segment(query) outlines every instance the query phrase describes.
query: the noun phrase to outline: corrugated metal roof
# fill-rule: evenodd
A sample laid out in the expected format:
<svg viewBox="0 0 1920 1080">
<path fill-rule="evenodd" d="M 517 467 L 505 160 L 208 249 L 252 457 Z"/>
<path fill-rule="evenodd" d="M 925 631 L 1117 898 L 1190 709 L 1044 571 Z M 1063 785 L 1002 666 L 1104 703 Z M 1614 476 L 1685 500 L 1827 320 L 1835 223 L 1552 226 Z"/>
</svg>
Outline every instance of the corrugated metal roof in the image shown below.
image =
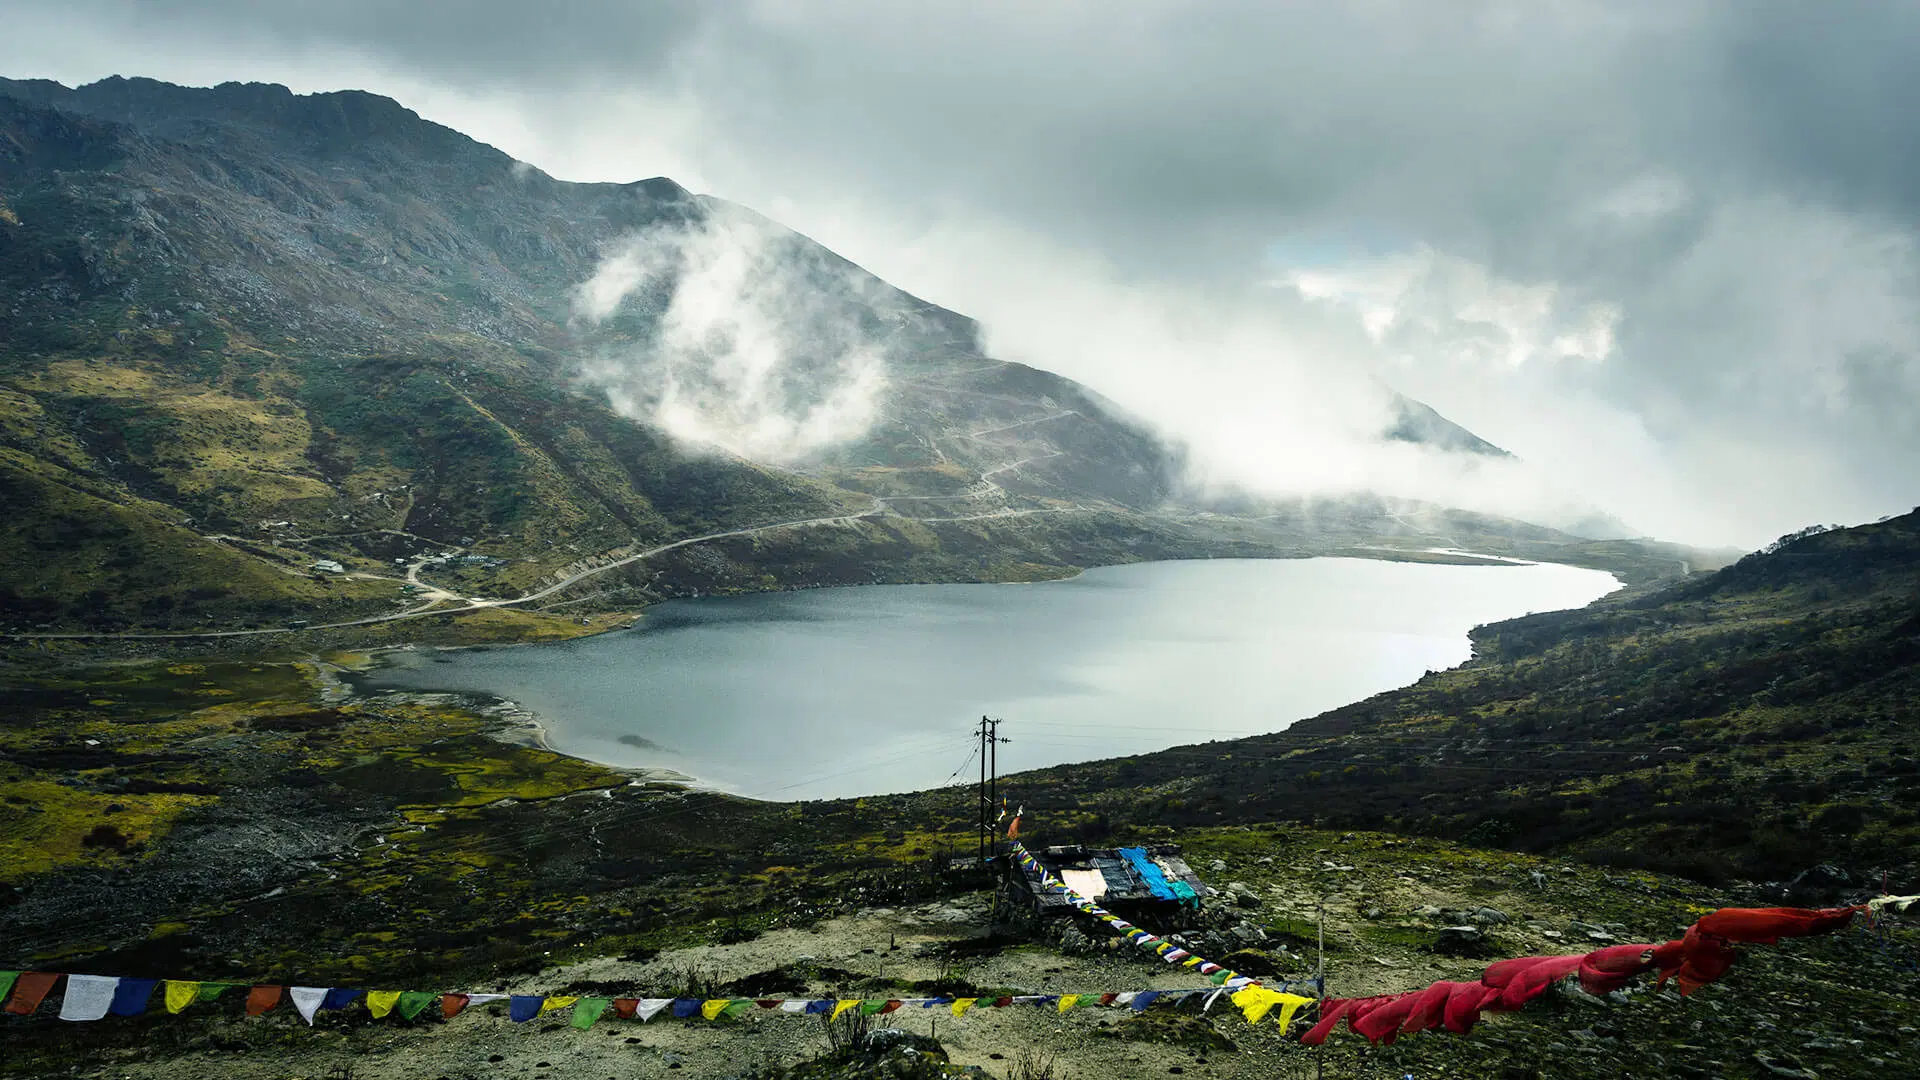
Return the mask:
<svg viewBox="0 0 1920 1080">
<path fill-rule="evenodd" d="M 1113 902 L 1172 903 L 1155 898 L 1147 885 L 1117 849 L 1097 849 L 1078 846 L 1056 846 L 1029 853 L 1058 878 L 1063 870 L 1093 870 L 1099 872 L 1106 885 L 1106 892 L 1098 901 L 1104 905 Z M 1170 880 L 1176 877 L 1190 886 L 1198 897 L 1205 898 L 1214 894 L 1214 890 L 1201 881 L 1181 856 L 1177 845 L 1146 846 L 1147 853 Z M 1023 874 L 1041 910 L 1070 907 L 1064 896 L 1043 890 L 1038 872 L 1022 869 Z"/>
</svg>

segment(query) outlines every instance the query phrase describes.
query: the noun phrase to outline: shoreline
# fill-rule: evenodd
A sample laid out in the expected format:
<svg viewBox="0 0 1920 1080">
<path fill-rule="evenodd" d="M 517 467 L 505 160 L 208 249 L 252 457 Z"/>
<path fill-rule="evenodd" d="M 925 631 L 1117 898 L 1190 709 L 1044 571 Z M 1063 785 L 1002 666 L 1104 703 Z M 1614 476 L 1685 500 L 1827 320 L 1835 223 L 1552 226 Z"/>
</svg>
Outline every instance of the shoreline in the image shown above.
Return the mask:
<svg viewBox="0 0 1920 1080">
<path fill-rule="evenodd" d="M 734 788 L 708 782 L 679 768 L 647 761 L 659 747 L 642 740 L 634 742 L 641 754 L 631 756 L 609 748 L 599 754 L 561 749 L 553 738 L 557 721 L 515 700 L 468 683 L 460 690 L 434 684 L 428 664 L 436 657 L 500 648 L 560 644 L 553 641 L 523 641 L 506 643 L 436 644 L 405 643 L 362 652 L 363 661 L 353 672 L 353 682 L 358 694 L 371 701 L 385 695 L 406 694 L 423 699 L 430 694 L 440 701 L 454 701 L 494 722 L 500 741 L 525 746 L 632 775 L 645 781 L 674 783 L 690 790 L 708 791 L 758 802 L 780 803 L 797 801 L 791 798 L 759 797 Z M 1419 553 L 1425 558 L 1377 559 L 1347 555 L 1316 556 L 1320 558 L 1346 562 L 1497 567 L 1562 565 L 1451 551 Z M 1036 581 L 1000 582 L 922 582 L 890 587 L 924 588 L 959 584 L 1045 584 L 1075 581 L 1100 568 L 1080 568 L 1072 576 Z M 1572 610 L 1592 604 L 1627 587 L 1618 576 L 1597 568 L 1568 566 L 1572 569 L 1602 575 L 1612 587 L 1592 599 L 1564 609 Z M 398 684 L 373 685 L 386 672 L 415 674 L 419 681 L 405 680 Z M 1419 675 L 1410 675 L 1407 683 L 1375 688 L 1359 694 L 1354 700 L 1410 685 Z M 1469 650 L 1448 668 L 1472 662 L 1471 628 L 1463 632 Z M 1262 564 L 1274 561 L 1262 559 L 1210 559 L 1197 561 Z M 1051 768 L 1081 760 L 1104 760 L 1101 753 L 1091 757 L 1037 765 L 1033 768 Z M 1159 752 L 1170 747 L 1157 746 L 1143 750 L 1109 749 L 1106 754 Z M 1317 705 L 1296 719 L 1353 702 L 1343 700 L 1333 706 Z M 748 596 L 770 596 L 771 592 L 686 599 L 739 599 Z M 1224 738 L 1249 738 L 1272 733 L 1264 729 Z M 1130 565 L 1192 562 L 1197 560 L 1148 560 Z M 834 590 L 874 588 L 871 584 L 834 586 Z M 614 629 L 628 629 L 641 624 L 637 622 Z M 755 783 L 749 786 L 762 789 L 768 785 Z M 857 797 L 851 794 L 819 797 Z M 601 731 L 596 737 L 614 737 Z"/>
</svg>

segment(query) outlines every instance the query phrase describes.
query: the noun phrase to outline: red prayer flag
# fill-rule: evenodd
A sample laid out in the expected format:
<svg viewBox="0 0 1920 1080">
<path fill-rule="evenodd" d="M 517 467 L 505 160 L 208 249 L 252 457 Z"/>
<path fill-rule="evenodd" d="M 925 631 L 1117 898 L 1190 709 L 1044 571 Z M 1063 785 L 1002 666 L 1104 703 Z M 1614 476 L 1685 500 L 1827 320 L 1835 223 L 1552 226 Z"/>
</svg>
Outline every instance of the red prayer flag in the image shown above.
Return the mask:
<svg viewBox="0 0 1920 1080">
<path fill-rule="evenodd" d="M 639 998 L 615 998 L 610 1006 L 615 1016 L 620 1019 L 632 1019 L 636 1014 Z"/>
<path fill-rule="evenodd" d="M 260 1016 L 275 1007 L 283 996 L 283 987 L 278 985 L 256 985 L 251 988 L 246 1002 L 245 1011 L 247 1016 Z"/>
<path fill-rule="evenodd" d="M 1416 991 L 1392 996 L 1366 1012 L 1364 1016 L 1359 1016 L 1350 1020 L 1350 1029 L 1373 1042 L 1391 1045 L 1396 1039 L 1402 1025 L 1425 991 Z"/>
<path fill-rule="evenodd" d="M 467 1005 L 469 1001 L 469 995 L 463 994 L 444 994 L 442 998 L 442 1010 L 444 1018 L 451 1019 L 460 1013 Z"/>
<path fill-rule="evenodd" d="M 1449 998 L 1443 1014 L 1443 1027 L 1449 1032 L 1464 1034 L 1470 1032 L 1477 1023 L 1482 1010 L 1497 1003 L 1501 993 L 1501 989 L 1483 984 L 1459 983 L 1456 990 Z"/>
<path fill-rule="evenodd" d="M 1402 1023 L 1400 1030 L 1403 1034 L 1430 1030 L 1442 1024 L 1446 1006 L 1457 987 L 1478 985 L 1444 980 L 1433 983 L 1424 991 L 1418 993 L 1412 1006 Z"/>
<path fill-rule="evenodd" d="M 1731 942 L 1774 944 L 1781 938 L 1810 936 L 1839 930 L 1849 924 L 1858 908 L 1847 907 L 1831 909 L 1774 908 L 1743 909 L 1725 908 L 1706 915 L 1696 922 L 1695 927 L 1700 933 L 1713 935 Z"/>
<path fill-rule="evenodd" d="M 34 1012 L 61 976 L 57 973 L 23 972 L 18 977 L 5 1006 L 5 1011 L 11 1014 L 24 1016 Z"/>
<path fill-rule="evenodd" d="M 1591 995 L 1600 996 L 1623 987 L 1634 977 L 1646 971 L 1653 965 L 1656 946 L 1652 944 L 1634 944 L 1609 947 L 1591 952 L 1583 959 L 1578 970 L 1582 990 Z"/>
</svg>

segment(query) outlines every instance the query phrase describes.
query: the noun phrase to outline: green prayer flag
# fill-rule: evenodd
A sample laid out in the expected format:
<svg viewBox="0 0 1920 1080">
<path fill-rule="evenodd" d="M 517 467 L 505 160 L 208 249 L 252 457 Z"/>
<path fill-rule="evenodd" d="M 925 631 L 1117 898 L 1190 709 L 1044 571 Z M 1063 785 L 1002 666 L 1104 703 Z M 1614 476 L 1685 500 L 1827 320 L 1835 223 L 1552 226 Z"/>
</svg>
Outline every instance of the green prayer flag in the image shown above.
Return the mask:
<svg viewBox="0 0 1920 1080">
<path fill-rule="evenodd" d="M 217 982 L 202 982 L 198 988 L 196 1000 L 200 1002 L 207 1002 L 216 1000 L 222 992 L 240 984 Z"/>
<path fill-rule="evenodd" d="M 888 999 L 863 999 L 860 1003 L 860 1011 L 866 1015 L 877 1015 L 885 1006 Z"/>
<path fill-rule="evenodd" d="M 427 992 L 408 991 L 402 993 L 397 1006 L 399 1012 L 406 1020 L 413 1020 L 428 1006 L 440 1000 L 441 995 Z M 579 1017 L 576 1011 L 576 1022 Z"/>
<path fill-rule="evenodd" d="M 754 999 L 733 999 L 721 1012 L 722 1017 L 737 1018 L 755 1007 Z"/>
<path fill-rule="evenodd" d="M 4 1001 L 11 989 L 20 972 L 8 970 L 0 972 L 0 1001 Z"/>
<path fill-rule="evenodd" d="M 590 1028 L 611 1004 L 611 999 L 602 997 L 583 997 L 574 1005 L 570 1023 L 572 1027 L 584 1030 Z"/>
<path fill-rule="evenodd" d="M 1220 985 L 1225 983 L 1232 973 L 1224 970 L 1223 970 L 1210 976 L 1210 982 L 1215 985 Z"/>
</svg>

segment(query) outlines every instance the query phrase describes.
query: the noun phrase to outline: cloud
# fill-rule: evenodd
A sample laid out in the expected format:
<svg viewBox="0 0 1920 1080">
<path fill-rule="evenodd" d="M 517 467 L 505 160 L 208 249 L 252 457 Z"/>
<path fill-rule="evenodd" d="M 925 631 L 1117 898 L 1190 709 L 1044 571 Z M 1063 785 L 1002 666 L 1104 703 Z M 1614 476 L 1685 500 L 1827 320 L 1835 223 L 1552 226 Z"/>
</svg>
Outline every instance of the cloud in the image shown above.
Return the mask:
<svg viewBox="0 0 1920 1080">
<path fill-rule="evenodd" d="M 876 416 L 887 376 L 884 357 L 860 324 L 855 310 L 839 302 L 843 289 L 858 288 L 855 267 L 833 268 L 796 258 L 795 236 L 758 216 L 717 203 L 696 220 L 644 229 L 615 244 L 575 294 L 574 314 L 588 326 L 618 329 L 580 367 L 579 378 L 604 392 L 618 413 L 658 425 L 688 446 L 717 448 L 758 461 L 789 464 L 864 435 Z M 821 275 L 839 275 L 838 290 Z"/>
<path fill-rule="evenodd" d="M 1722 0 L 1626 5 L 1597 0 L 1379 0 L 1339 5 L 1247 1 L 904 5 L 865 0 L 653 4 L 584 0 L 557 8 L 498 0 L 407 7 L 362 0 L 249 4 L 234 0 L 19 0 L 0 59 L 12 72 L 82 80 L 117 71 L 193 79 L 282 77 L 312 90 L 346 80 L 386 93 L 565 179 L 626 180 L 658 174 L 767 210 L 904 288 L 983 320 L 996 350 L 1070 374 L 1237 458 L 1218 467 L 1277 485 L 1407 470 L 1396 463 L 1355 465 L 1342 438 L 1378 417 L 1366 380 L 1382 376 L 1551 475 L 1541 486 L 1592 499 L 1662 536 L 1755 544 L 1811 521 L 1864 520 L 1920 502 L 1920 336 L 1913 331 L 1920 133 L 1905 103 L 1920 97 L 1920 7 L 1863 0 L 1811 5 Z M 1276 277 L 1322 290 L 1316 299 L 1264 285 Z M 1295 433 L 1256 437 L 1277 416 Z"/>
</svg>

